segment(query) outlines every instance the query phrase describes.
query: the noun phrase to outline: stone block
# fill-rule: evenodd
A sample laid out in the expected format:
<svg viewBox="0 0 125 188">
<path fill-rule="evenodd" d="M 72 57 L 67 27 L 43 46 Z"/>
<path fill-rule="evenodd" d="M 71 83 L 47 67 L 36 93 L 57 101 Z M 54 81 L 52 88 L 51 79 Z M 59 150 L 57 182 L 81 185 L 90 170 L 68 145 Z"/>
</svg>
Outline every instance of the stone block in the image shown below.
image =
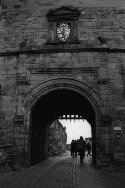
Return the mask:
<svg viewBox="0 0 125 188">
<path fill-rule="evenodd" d="M 12 119 L 17 111 L 21 116 L 24 112 L 31 114 L 27 110 L 24 105 L 25 98 L 29 95 L 27 104 L 33 96 L 29 94 L 33 90 L 37 90 L 36 88 L 50 80 L 59 79 L 71 79 L 79 82 L 89 89 L 81 88 L 80 93 L 84 93 L 84 100 L 89 96 L 90 103 L 94 104 L 94 110 L 99 106 L 98 112 L 105 113 L 96 125 L 96 140 L 100 145 L 104 145 L 105 155 L 105 160 L 107 160 L 109 156 L 109 151 L 105 149 L 105 145 L 108 145 L 112 138 L 113 130 L 110 130 L 112 118 L 113 118 L 113 127 L 115 124 L 115 119 L 118 119 L 124 127 L 124 123 L 120 121 L 123 120 L 125 111 L 124 96 L 124 64 L 125 58 L 124 51 L 125 43 L 123 16 L 121 15 L 124 11 L 117 8 L 101 7 L 84 7 L 89 2 L 70 0 L 66 1 L 58 0 L 28 1 L 22 0 L 13 5 L 13 2 L 7 3 L 6 15 L 1 15 L 0 26 L 0 79 L 0 83 L 5 92 L 0 92 L 0 109 L 2 113 L 3 111 L 6 116 L 1 118 L 3 130 L 11 137 L 13 133 L 13 126 Z M 47 14 L 50 8 L 57 8 L 65 4 L 66 5 L 70 4 L 75 7 L 79 8 L 81 14 L 78 19 L 78 36 L 80 40 L 79 44 L 74 43 L 46 44 L 48 37 L 48 25 Z M 25 136 L 24 129 L 18 127 L 16 149 L 22 151 L 23 151 L 24 141 Z M 122 146 L 122 151 L 114 153 L 114 157 L 117 159 L 122 159 L 124 155 L 123 147 L 125 143 L 123 134 L 123 140 L 118 144 Z M 22 122 L 27 125 L 26 134 L 28 135 L 30 120 Z M 28 139 L 25 143 L 25 148 L 28 147 Z M 70 88 L 75 92 L 73 83 Z M 20 135 L 22 139 L 22 142 L 18 139 Z M 42 90 L 47 89 L 52 86 L 48 86 Z M 101 157 L 103 158 L 103 153 L 100 153 Z M 27 85 L 29 80 L 31 85 Z M 92 89 L 93 93 L 89 93 Z M 95 96 L 98 96 L 95 101 Z M 101 105 L 99 102 L 101 99 Z"/>
</svg>

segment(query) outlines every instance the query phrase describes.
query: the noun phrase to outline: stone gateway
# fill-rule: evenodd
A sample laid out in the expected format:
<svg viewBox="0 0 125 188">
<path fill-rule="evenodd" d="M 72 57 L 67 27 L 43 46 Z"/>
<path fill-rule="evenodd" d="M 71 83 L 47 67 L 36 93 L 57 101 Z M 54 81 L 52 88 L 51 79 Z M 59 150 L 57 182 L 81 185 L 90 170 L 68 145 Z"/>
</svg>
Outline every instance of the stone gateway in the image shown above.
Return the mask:
<svg viewBox="0 0 125 188">
<path fill-rule="evenodd" d="M 97 7 L 85 6 L 81 0 L 15 0 L 11 1 L 7 0 L 1 0 L 0 5 L 0 144 L 12 144 L 13 153 L 16 157 L 16 160 L 20 160 L 24 163 L 33 164 L 37 163 L 48 156 L 48 131 L 52 122 L 65 114 L 78 115 L 86 119 L 90 124 L 92 128 L 92 133 L 93 163 L 99 165 L 107 165 L 113 162 L 125 162 L 125 9 L 113 7 Z"/>
</svg>

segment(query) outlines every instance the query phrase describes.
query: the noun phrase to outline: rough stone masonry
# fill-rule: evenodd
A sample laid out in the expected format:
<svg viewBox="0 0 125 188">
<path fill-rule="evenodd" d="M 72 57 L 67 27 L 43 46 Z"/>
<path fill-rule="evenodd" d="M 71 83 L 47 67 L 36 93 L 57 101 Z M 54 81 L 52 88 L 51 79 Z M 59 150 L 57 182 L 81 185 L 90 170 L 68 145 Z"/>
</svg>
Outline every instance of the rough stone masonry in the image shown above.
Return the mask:
<svg viewBox="0 0 125 188">
<path fill-rule="evenodd" d="M 118 161 L 124 162 L 125 158 L 125 9 L 121 8 L 101 6 L 99 7 L 89 6 L 81 0 L 1 0 L 0 5 L 0 138 L 1 144 L 11 143 L 13 146 L 13 152 L 18 153 L 19 158 L 29 162 L 32 154 L 31 150 L 33 130 L 31 125 L 32 123 L 32 110 L 39 99 L 46 93 L 53 91 L 58 88 L 65 89 L 71 89 L 77 93 L 81 92 L 86 100 L 90 102 L 95 112 L 95 125 L 93 126 L 94 142 L 94 153 L 96 156 L 95 161 L 100 164 Z M 69 25 L 72 34 L 66 42 L 60 41 L 56 35 L 56 28 L 62 21 Z M 47 135 L 45 141 L 45 150 L 38 149 L 38 153 L 43 152 L 47 157 Z M 36 144 L 41 144 L 38 139 Z M 68 23 L 66 20 L 66 15 L 68 18 Z M 51 28 L 53 29 L 51 33 Z"/>
</svg>

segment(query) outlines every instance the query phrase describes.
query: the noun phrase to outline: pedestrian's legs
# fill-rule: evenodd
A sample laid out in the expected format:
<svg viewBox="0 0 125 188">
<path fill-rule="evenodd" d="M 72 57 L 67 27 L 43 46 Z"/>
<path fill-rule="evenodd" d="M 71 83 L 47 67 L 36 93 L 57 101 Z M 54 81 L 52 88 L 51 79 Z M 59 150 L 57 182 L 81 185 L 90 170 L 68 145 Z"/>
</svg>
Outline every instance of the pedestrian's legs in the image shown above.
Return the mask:
<svg viewBox="0 0 125 188">
<path fill-rule="evenodd" d="M 80 156 L 80 163 L 83 163 L 83 157 L 81 153 Z"/>
<path fill-rule="evenodd" d="M 80 150 L 80 163 L 83 163 L 83 161 L 85 154 L 85 150 Z"/>
<path fill-rule="evenodd" d="M 75 156 L 75 151 L 73 151 L 73 159 Z"/>
<path fill-rule="evenodd" d="M 74 159 L 75 154 L 73 150 L 71 151 L 71 155 Z"/>
<path fill-rule="evenodd" d="M 75 158 L 77 158 L 77 151 L 75 151 Z"/>
</svg>

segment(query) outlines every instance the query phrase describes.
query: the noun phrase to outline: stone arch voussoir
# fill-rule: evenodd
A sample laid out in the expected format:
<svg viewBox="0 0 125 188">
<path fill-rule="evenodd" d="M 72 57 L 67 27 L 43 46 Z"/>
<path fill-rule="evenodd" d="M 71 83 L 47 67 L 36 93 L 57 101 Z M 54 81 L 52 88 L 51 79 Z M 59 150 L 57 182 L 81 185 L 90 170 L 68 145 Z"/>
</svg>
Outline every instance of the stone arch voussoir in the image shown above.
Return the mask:
<svg viewBox="0 0 125 188">
<path fill-rule="evenodd" d="M 53 78 L 55 79 L 50 79 L 39 83 L 32 88 L 28 91 L 24 101 L 24 105 L 27 110 L 29 111 L 35 104 L 37 100 L 43 96 L 51 91 L 59 89 L 67 89 L 75 91 L 80 94 L 84 96 L 90 102 L 97 113 L 101 113 L 101 110 L 102 102 L 101 98 L 97 92 L 91 87 L 87 84 L 77 80 L 69 78 Z"/>
<path fill-rule="evenodd" d="M 28 144 L 29 150 L 29 161 L 31 156 L 30 150 L 31 144 L 31 137 L 32 125 L 31 114 L 32 110 L 36 104 L 39 99 L 47 94 L 49 94 L 49 92 L 54 91 L 60 89 L 64 89 L 71 90 L 81 95 L 90 102 L 95 112 L 95 124 L 93 130 L 96 130 L 100 126 L 102 113 L 101 111 L 102 101 L 98 93 L 91 87 L 87 84 L 75 79 L 71 78 L 64 77 L 62 78 L 58 77 L 60 78 L 56 78 L 50 79 L 40 82 L 36 85 L 35 85 L 28 91 L 24 101 L 25 111 L 26 109 L 25 118 L 25 122 L 26 126 L 29 130 L 29 140 Z M 96 160 L 96 159 L 94 156 L 94 160 Z M 94 136 L 96 133 L 95 131 Z M 94 144 L 95 146 L 95 143 Z M 96 151 L 95 152 L 96 154 Z"/>
</svg>

